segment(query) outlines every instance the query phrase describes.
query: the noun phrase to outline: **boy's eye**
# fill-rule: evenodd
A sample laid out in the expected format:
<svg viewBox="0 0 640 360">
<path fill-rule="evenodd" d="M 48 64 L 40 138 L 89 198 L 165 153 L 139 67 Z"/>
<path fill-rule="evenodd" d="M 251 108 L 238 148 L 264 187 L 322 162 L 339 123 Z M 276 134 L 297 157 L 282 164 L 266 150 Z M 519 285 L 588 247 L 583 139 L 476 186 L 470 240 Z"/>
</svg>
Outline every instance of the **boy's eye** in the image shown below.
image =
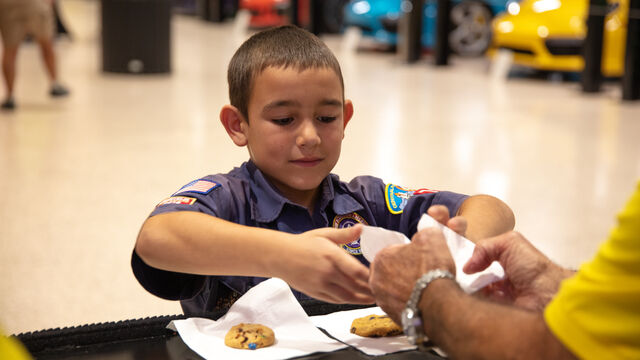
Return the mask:
<svg viewBox="0 0 640 360">
<path fill-rule="evenodd" d="M 293 121 L 293 117 L 288 117 L 286 118 L 272 119 L 272 122 L 276 124 L 277 125 L 286 125 L 292 122 Z"/>
<path fill-rule="evenodd" d="M 335 116 L 322 116 L 318 117 L 318 120 L 325 123 L 329 123 L 334 121 L 338 118 Z"/>
</svg>

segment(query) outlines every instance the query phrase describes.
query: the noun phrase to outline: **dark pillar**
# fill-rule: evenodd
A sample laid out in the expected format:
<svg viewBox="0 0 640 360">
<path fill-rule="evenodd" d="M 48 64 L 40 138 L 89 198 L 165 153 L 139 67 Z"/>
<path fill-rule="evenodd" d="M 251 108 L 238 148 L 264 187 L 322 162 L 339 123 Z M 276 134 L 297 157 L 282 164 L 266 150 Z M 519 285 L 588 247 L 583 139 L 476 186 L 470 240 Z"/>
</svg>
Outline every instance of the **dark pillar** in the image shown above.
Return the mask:
<svg viewBox="0 0 640 360">
<path fill-rule="evenodd" d="M 309 0 L 309 31 L 316 35 L 320 35 L 325 32 L 323 28 L 323 24 L 322 20 L 323 16 L 323 11 L 322 0 Z"/>
<path fill-rule="evenodd" d="M 622 79 L 622 86 L 623 90 L 622 95 L 624 100 L 636 100 L 640 99 L 640 0 L 630 0 L 626 46 L 624 72 Z"/>
<path fill-rule="evenodd" d="M 582 76 L 582 84 L 583 92 L 598 92 L 602 83 L 602 73 L 601 69 L 602 63 L 602 57 L 604 22 L 607 11 L 607 5 L 606 0 L 590 0 L 589 7 L 589 12 L 587 20 L 587 33 L 583 49 L 584 65 Z"/>
<path fill-rule="evenodd" d="M 221 22 L 224 20 L 224 16 L 223 1 L 221 0 L 210 0 L 209 9 L 209 20 L 213 22 Z"/>
<path fill-rule="evenodd" d="M 448 65 L 449 54 L 451 53 L 449 43 L 449 35 L 451 27 L 450 13 L 451 11 L 451 0 L 437 0 L 436 32 L 436 37 L 434 50 L 435 64 L 437 66 L 441 66 Z"/>
<path fill-rule="evenodd" d="M 171 0 L 101 0 L 102 38 L 102 69 L 106 72 L 129 73 L 166 73 L 171 71 L 170 31 L 171 5 Z"/>
<path fill-rule="evenodd" d="M 225 17 L 225 10 L 223 5 L 224 1 L 222 0 L 198 0 L 197 5 L 197 13 L 200 18 L 207 21 L 216 22 L 222 22 Z"/>
<path fill-rule="evenodd" d="M 196 14 L 200 19 L 204 20 L 208 20 L 209 12 L 209 1 L 207 0 L 197 0 L 196 5 Z"/>
<path fill-rule="evenodd" d="M 421 43 L 422 23 L 424 4 L 424 0 L 403 0 L 401 4 L 401 11 L 398 32 L 398 38 L 397 51 L 401 60 L 410 63 L 416 62 L 420 57 L 422 47 Z"/>
<path fill-rule="evenodd" d="M 290 22 L 292 25 L 301 26 L 301 24 L 299 16 L 299 0 L 291 0 L 290 7 Z"/>
</svg>

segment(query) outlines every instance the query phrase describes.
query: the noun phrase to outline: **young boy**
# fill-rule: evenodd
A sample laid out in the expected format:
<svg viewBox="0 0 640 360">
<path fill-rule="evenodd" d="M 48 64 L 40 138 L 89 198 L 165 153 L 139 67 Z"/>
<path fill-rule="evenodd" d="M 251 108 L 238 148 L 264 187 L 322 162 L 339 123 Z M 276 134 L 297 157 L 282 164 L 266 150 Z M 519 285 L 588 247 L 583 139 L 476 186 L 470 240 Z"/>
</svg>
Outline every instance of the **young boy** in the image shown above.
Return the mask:
<svg viewBox="0 0 640 360">
<path fill-rule="evenodd" d="M 318 38 L 296 27 L 286 26 L 257 33 L 240 47 L 230 62 L 228 76 L 231 105 L 224 106 L 220 114 L 221 123 L 234 143 L 248 148 L 250 160 L 227 174 L 211 175 L 189 183 L 168 198 L 160 202 L 142 226 L 132 258 L 133 272 L 146 290 L 165 299 L 180 300 L 185 313 L 190 315 L 223 309 L 253 286 L 269 277 L 279 277 L 289 283 L 298 299 L 314 298 L 328 302 L 365 304 L 374 302 L 368 284 L 368 263 L 360 252 L 359 239 L 362 224 L 382 227 L 403 232 L 410 237 L 415 233 L 418 220 L 432 205 L 441 205 L 430 211 L 446 222 L 450 216 L 463 215 L 467 221 L 466 235 L 471 238 L 483 238 L 510 230 L 514 227 L 513 213 L 502 201 L 489 196 L 467 196 L 444 191 L 408 190 L 369 176 L 357 177 L 347 184 L 330 172 L 338 161 L 345 127 L 354 115 L 352 102 L 344 99 L 344 87 L 340 67 L 334 55 Z"/>
</svg>

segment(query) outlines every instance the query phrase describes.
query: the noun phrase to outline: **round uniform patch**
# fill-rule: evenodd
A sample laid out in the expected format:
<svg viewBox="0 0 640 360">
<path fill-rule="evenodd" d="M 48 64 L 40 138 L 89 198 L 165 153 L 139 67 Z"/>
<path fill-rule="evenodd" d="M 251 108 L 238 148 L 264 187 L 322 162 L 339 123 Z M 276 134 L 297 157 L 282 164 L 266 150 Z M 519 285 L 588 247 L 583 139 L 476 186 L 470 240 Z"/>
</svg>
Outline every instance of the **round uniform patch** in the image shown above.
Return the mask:
<svg viewBox="0 0 640 360">
<path fill-rule="evenodd" d="M 334 218 L 333 223 L 333 228 L 346 228 L 351 227 L 359 223 L 364 225 L 368 225 L 365 219 L 358 214 L 354 212 L 348 214 L 342 215 L 338 215 Z M 360 239 L 355 241 L 347 244 L 342 244 L 341 247 L 349 253 L 353 255 L 362 255 L 362 252 L 360 244 Z"/>
</svg>

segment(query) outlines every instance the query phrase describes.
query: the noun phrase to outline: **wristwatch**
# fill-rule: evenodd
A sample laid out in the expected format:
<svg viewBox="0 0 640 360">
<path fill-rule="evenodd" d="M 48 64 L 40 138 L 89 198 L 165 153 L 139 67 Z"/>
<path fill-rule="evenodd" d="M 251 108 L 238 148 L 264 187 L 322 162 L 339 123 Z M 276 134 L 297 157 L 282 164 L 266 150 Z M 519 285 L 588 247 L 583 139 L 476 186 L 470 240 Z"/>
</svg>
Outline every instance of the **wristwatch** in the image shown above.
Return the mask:
<svg viewBox="0 0 640 360">
<path fill-rule="evenodd" d="M 429 284 L 436 279 L 444 278 L 455 279 L 455 277 L 447 270 L 436 269 L 423 274 L 417 281 L 407 302 L 406 308 L 402 312 L 401 317 L 404 334 L 407 336 L 410 343 L 418 346 L 418 350 L 423 351 L 429 349 L 425 344 L 427 340 L 424 333 L 420 310 L 417 308 L 422 294 Z"/>
</svg>

